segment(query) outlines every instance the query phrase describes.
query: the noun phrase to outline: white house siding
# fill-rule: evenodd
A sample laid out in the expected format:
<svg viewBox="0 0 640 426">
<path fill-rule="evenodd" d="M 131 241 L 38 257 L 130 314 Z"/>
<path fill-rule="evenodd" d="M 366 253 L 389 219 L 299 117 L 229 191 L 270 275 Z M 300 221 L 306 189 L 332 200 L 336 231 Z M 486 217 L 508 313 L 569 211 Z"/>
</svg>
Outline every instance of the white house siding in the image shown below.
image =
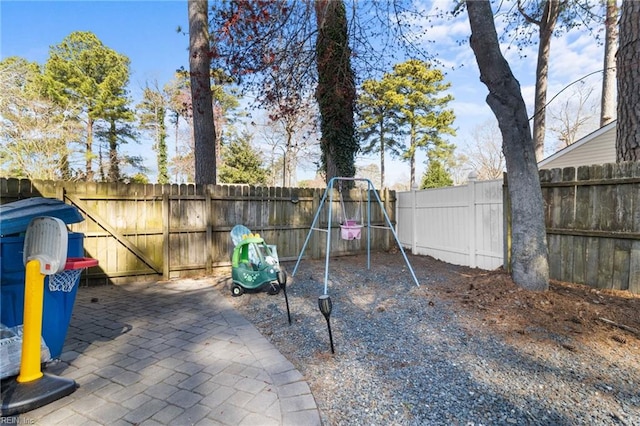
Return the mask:
<svg viewBox="0 0 640 426">
<path fill-rule="evenodd" d="M 570 167 L 574 167 L 597 164 L 612 163 L 616 163 L 616 151 L 615 147 L 616 137 L 616 127 L 614 121 L 588 135 L 571 145 L 559 151 L 538 163 L 539 169 L 546 169 Z"/>
</svg>

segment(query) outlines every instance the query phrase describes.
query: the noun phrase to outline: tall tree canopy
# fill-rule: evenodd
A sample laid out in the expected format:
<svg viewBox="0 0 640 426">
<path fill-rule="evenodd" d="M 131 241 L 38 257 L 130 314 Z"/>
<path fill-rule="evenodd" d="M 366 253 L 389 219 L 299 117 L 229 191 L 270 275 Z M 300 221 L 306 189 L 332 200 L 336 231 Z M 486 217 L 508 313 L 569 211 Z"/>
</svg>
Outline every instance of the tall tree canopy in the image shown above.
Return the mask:
<svg viewBox="0 0 640 426">
<path fill-rule="evenodd" d="M 506 26 L 501 38 L 505 39 L 510 38 L 520 49 L 538 42 L 537 54 L 534 107 L 533 112 L 533 136 L 536 158 L 540 161 L 544 156 L 544 150 L 546 127 L 546 114 L 549 71 L 549 62 L 553 37 L 577 28 L 585 27 L 597 35 L 597 32 L 590 27 L 595 23 L 603 22 L 604 10 L 601 0 L 517 0 L 517 2 L 506 2 L 497 4 L 499 8 L 506 7 L 506 11 L 500 11 L 501 18 L 506 21 Z"/>
<path fill-rule="evenodd" d="M 401 14 L 413 7 L 409 0 L 395 0 L 391 2 L 366 2 L 343 0 L 313 0 L 306 1 L 284 0 L 259 1 L 243 0 L 228 0 L 215 3 L 212 30 L 216 35 L 214 58 L 229 70 L 230 74 L 245 82 L 251 82 L 259 104 L 269 111 L 276 111 L 284 104 L 286 108 L 305 107 L 294 102 L 305 99 L 310 88 L 315 91 L 320 113 L 322 159 L 321 164 L 327 180 L 336 174 L 351 176 L 355 173 L 355 154 L 359 149 L 355 135 L 353 113 L 355 98 L 355 75 L 353 70 L 357 68 L 361 79 L 370 76 L 374 71 L 382 71 L 387 62 L 395 61 L 393 52 L 401 50 L 389 48 L 403 32 L 397 23 Z"/>
<path fill-rule="evenodd" d="M 126 106 L 130 101 L 127 97 L 127 86 L 130 74 L 128 58 L 105 46 L 94 33 L 78 31 L 69 35 L 58 45 L 51 47 L 48 60 L 45 65 L 45 74 L 47 94 L 53 98 L 56 103 L 63 106 L 73 104 L 80 106 L 86 119 L 86 163 L 85 174 L 87 180 L 93 180 L 92 162 L 95 156 L 93 152 L 93 129 L 95 121 L 99 119 L 114 120 L 126 119 L 130 113 Z"/>
<path fill-rule="evenodd" d="M 413 58 L 403 63 L 395 65 L 392 72 L 385 73 L 380 80 L 366 80 L 362 86 L 362 92 L 358 104 L 361 119 L 360 134 L 365 142 L 369 142 L 363 149 L 363 153 L 380 152 L 381 157 L 380 170 L 384 175 L 384 153 L 386 149 L 393 155 L 401 158 L 410 164 L 410 187 L 416 182 L 415 167 L 415 158 L 417 150 L 423 148 L 432 158 L 444 160 L 451 156 L 455 147 L 443 138 L 444 134 L 455 135 L 453 124 L 455 117 L 452 110 L 446 108 L 453 97 L 442 93 L 450 87 L 450 83 L 444 83 L 444 74 L 427 63 Z M 402 141 L 408 136 L 408 144 Z"/>
<path fill-rule="evenodd" d="M 387 76 L 397 96 L 395 100 L 398 111 L 399 126 L 404 129 L 408 135 L 408 143 L 401 148 L 401 157 L 410 164 L 410 185 L 413 186 L 416 181 L 415 161 L 417 151 L 421 148 L 427 150 L 430 158 L 443 159 L 448 159 L 456 146 L 447 142 L 441 135 L 446 134 L 455 135 L 455 131 L 452 126 L 455 119 L 454 111 L 446 108 L 453 98 L 451 94 L 438 96 L 450 87 L 450 83 L 444 83 L 444 74 L 439 70 L 432 68 L 430 64 L 414 59 L 394 66 L 392 74 Z"/>
<path fill-rule="evenodd" d="M 360 140 L 362 144 L 362 154 L 380 153 L 379 171 L 380 188 L 385 186 L 385 154 L 388 150 L 393 155 L 399 155 L 400 138 L 397 101 L 400 97 L 391 86 L 390 78 L 383 78 L 380 80 L 370 79 L 363 82 L 360 95 L 357 101 L 357 109 L 359 114 L 360 124 L 358 128 Z"/>
<path fill-rule="evenodd" d="M 519 286 L 532 290 L 548 290 L 549 274 L 546 240 L 546 231 L 543 210 L 543 201 L 533 143 L 526 108 L 519 85 L 500 50 L 491 6 L 488 0 L 466 1 L 467 11 L 472 33 L 470 43 L 480 70 L 480 79 L 489 89 L 487 102 L 497 118 L 502 135 L 503 146 L 509 179 L 508 189 L 511 201 L 512 233 L 511 255 L 512 275 L 514 280 Z"/>
<path fill-rule="evenodd" d="M 165 121 L 170 107 L 170 99 L 166 91 L 159 89 L 157 82 L 151 86 L 148 83 L 143 90 L 143 96 L 142 100 L 137 106 L 139 122 L 142 129 L 149 132 L 153 135 L 154 145 L 157 156 L 158 176 L 157 180 L 159 184 L 164 184 L 169 183 L 168 158 L 167 145 L 167 129 Z"/>
<path fill-rule="evenodd" d="M 0 61 L 0 147 L 0 169 L 3 175 L 19 178 L 54 180 L 68 178 L 70 166 L 70 155 L 77 151 L 78 144 L 82 139 L 82 127 L 77 119 L 78 113 L 73 104 L 62 106 L 55 103 L 43 95 L 42 72 L 38 64 L 16 57 L 10 57 Z"/>
<path fill-rule="evenodd" d="M 224 183 L 242 183 L 256 185 L 264 185 L 267 180 L 267 171 L 262 163 L 261 153 L 254 149 L 251 145 L 251 136 L 245 133 L 232 140 L 229 144 L 223 148 L 223 162 L 220 169 L 220 181 Z"/>
<path fill-rule="evenodd" d="M 555 29 L 556 24 L 563 10 L 567 8 L 567 0 L 562 1 L 546 0 L 541 3 L 536 1 L 532 11 L 535 15 L 525 10 L 522 6 L 521 1 L 518 1 L 518 7 L 520 12 L 527 22 L 536 25 L 539 29 L 539 39 L 537 60 L 533 126 L 533 138 L 535 146 L 536 157 L 538 161 L 543 159 L 544 155 L 544 143 L 546 127 L 546 107 L 551 40 Z"/>
</svg>

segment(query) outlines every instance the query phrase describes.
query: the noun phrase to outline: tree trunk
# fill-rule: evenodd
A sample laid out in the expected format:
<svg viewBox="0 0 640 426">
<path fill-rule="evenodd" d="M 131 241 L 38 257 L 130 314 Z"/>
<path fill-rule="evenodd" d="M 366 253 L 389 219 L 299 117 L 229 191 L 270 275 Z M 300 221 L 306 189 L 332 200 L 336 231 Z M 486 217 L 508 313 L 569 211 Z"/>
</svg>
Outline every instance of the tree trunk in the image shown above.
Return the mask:
<svg viewBox="0 0 640 426">
<path fill-rule="evenodd" d="M 110 119 L 110 126 L 108 134 L 109 146 L 109 170 L 108 174 L 109 182 L 118 182 L 121 178 L 120 174 L 118 153 L 117 149 L 118 147 L 117 132 L 116 123 L 114 119 Z"/>
<path fill-rule="evenodd" d="M 616 74 L 616 53 L 618 41 L 617 21 L 618 17 L 618 10 L 616 0 L 607 0 L 606 5 L 605 34 L 603 78 L 601 104 L 600 127 L 604 126 L 614 120 L 616 116 L 616 106 L 615 102 L 616 98 L 615 86 Z"/>
<path fill-rule="evenodd" d="M 546 105 L 548 82 L 548 75 L 551 41 L 554 29 L 560 13 L 561 6 L 559 1 L 548 0 L 545 4 L 543 15 L 539 23 L 539 43 L 536 74 L 535 99 L 533 125 L 533 138 L 535 146 L 536 161 L 541 161 L 544 157 L 544 143 L 546 127 Z"/>
<path fill-rule="evenodd" d="M 93 134 L 93 119 L 89 113 L 87 121 L 87 130 L 86 149 L 85 158 L 86 162 L 85 179 L 87 181 L 93 181 L 94 175 L 92 168 L 93 154 L 92 150 Z"/>
<path fill-rule="evenodd" d="M 508 189 L 511 200 L 512 232 L 511 258 L 512 262 L 512 277 L 517 285 L 530 290 L 548 290 L 549 274 L 542 194 L 535 155 L 526 108 L 518 82 L 513 75 L 507 62 L 501 54 L 491 8 L 489 1 L 466 1 L 467 9 L 472 33 L 470 43 L 480 70 L 480 79 L 489 89 L 487 102 L 497 118 L 502 135 L 509 182 Z"/>
<path fill-rule="evenodd" d="M 416 172 L 415 163 L 416 141 L 416 134 L 414 125 L 412 122 L 410 133 L 410 149 L 409 147 L 410 155 L 409 159 L 410 167 L 410 184 L 409 186 L 411 190 L 416 184 Z"/>
<path fill-rule="evenodd" d="M 320 113 L 322 164 L 326 174 L 326 182 L 335 176 L 350 177 L 355 176 L 355 155 L 360 147 L 355 137 L 354 116 L 354 107 L 356 95 L 354 75 L 351 66 L 350 59 L 351 51 L 348 45 L 346 13 L 343 0 L 315 0 L 315 8 L 318 32 L 316 43 L 316 56 L 318 75 L 318 85 L 315 93 Z"/>
<path fill-rule="evenodd" d="M 289 173 L 287 161 L 288 160 L 292 142 L 292 133 L 289 131 L 287 131 L 287 137 L 286 148 L 283 153 L 283 188 L 288 186 L 287 184 L 290 179 L 286 179 L 289 177 Z"/>
<path fill-rule="evenodd" d="M 189 29 L 189 61 L 193 116 L 195 171 L 195 184 L 216 184 L 216 137 L 213 112 L 210 78 L 210 61 L 211 63 L 208 24 L 208 0 L 188 0 Z"/>
<path fill-rule="evenodd" d="M 161 121 L 157 123 L 158 125 L 157 157 L 158 169 L 158 173 L 157 182 L 160 184 L 166 184 L 170 183 L 169 173 L 167 161 L 168 160 L 167 133 L 167 129 L 164 121 L 165 113 L 164 115 L 165 109 L 161 115 Z"/>
<path fill-rule="evenodd" d="M 619 38 L 619 46 L 617 58 L 617 76 L 618 94 L 617 119 L 616 161 L 640 161 L 640 89 L 640 40 L 640 2 L 636 1 L 626 0 L 622 3 L 620 19 Z"/>
<path fill-rule="evenodd" d="M 380 121 L 380 177 L 380 181 L 381 189 L 385 187 L 385 150 L 386 148 L 384 138 L 384 121 L 382 118 Z"/>
</svg>

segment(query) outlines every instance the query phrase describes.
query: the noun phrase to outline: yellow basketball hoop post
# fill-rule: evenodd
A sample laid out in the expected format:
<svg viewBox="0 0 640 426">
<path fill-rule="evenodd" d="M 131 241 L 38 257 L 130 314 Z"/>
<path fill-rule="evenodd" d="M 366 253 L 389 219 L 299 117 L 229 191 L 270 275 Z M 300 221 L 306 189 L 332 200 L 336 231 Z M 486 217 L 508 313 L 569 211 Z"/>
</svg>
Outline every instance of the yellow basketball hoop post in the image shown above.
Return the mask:
<svg viewBox="0 0 640 426">
<path fill-rule="evenodd" d="M 41 361 L 41 340 L 44 292 L 44 281 L 45 275 L 40 272 L 40 261 L 36 259 L 27 261 L 25 275 L 24 323 L 23 330 L 22 351 L 20 368 L 20 372 L 17 378 L 18 382 L 23 383 L 30 382 L 43 376 L 40 365 Z"/>
</svg>

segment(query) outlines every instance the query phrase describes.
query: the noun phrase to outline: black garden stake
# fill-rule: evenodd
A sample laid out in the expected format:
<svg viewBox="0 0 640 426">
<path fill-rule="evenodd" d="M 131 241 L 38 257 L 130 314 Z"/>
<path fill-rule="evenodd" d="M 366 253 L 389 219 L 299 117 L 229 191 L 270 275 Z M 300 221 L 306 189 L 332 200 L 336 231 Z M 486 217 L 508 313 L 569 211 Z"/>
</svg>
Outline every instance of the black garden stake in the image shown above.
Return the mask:
<svg viewBox="0 0 640 426">
<path fill-rule="evenodd" d="M 331 348 L 331 352 L 335 354 L 330 323 L 330 316 L 332 309 L 332 303 L 329 295 L 325 294 L 319 297 L 318 302 L 319 308 L 326 320 L 329 334 Z"/>
<path fill-rule="evenodd" d="M 280 271 L 279 271 L 277 276 L 278 280 L 280 286 L 283 291 L 285 299 L 287 311 L 288 321 L 289 325 L 291 325 L 291 319 L 289 306 L 287 293 L 286 290 L 287 276 L 286 271 L 282 270 Z"/>
</svg>

